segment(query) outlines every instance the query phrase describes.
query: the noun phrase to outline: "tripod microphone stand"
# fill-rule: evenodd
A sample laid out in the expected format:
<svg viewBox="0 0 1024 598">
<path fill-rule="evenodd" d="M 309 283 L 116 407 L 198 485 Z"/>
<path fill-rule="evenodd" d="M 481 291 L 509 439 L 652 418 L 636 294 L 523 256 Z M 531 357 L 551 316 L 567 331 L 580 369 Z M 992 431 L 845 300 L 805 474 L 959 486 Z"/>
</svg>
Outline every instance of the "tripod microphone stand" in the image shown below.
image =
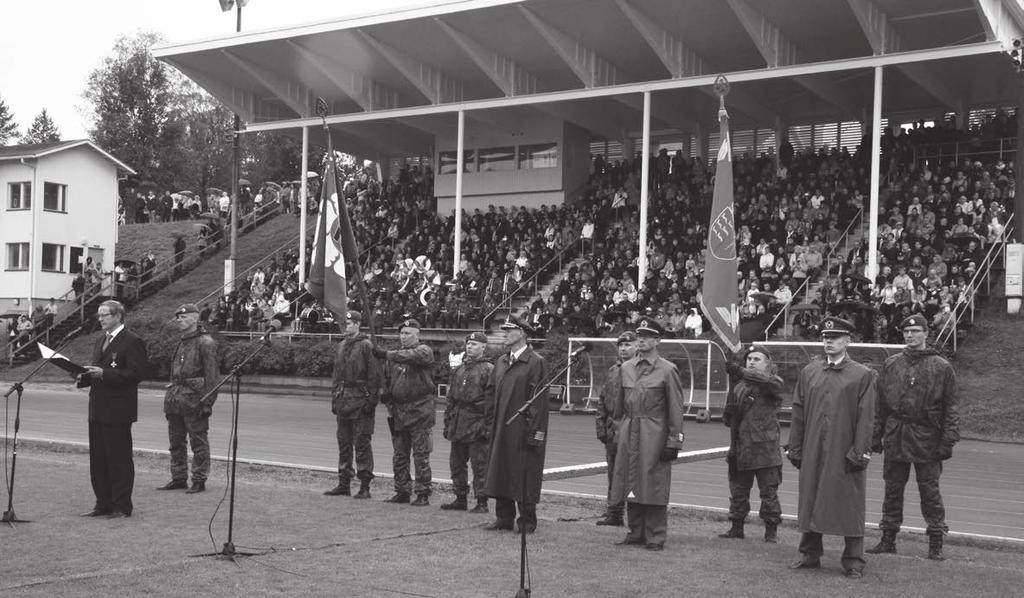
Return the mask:
<svg viewBox="0 0 1024 598">
<path fill-rule="evenodd" d="M 521 465 L 521 478 L 520 482 L 521 490 L 520 505 L 525 505 L 527 501 L 527 476 L 528 472 L 527 453 L 527 442 L 529 437 L 532 418 L 531 407 L 538 398 L 547 394 L 549 387 L 572 367 L 576 359 L 584 352 L 590 350 L 590 345 L 586 344 L 572 353 L 563 367 L 538 387 L 533 396 L 505 421 L 504 425 L 508 427 L 519 417 L 523 418 Z M 532 590 L 527 583 L 528 556 L 526 526 L 521 523 L 519 527 L 520 535 L 520 586 L 514 598 L 530 598 Z"/>
<path fill-rule="evenodd" d="M 237 564 L 237 556 L 252 556 L 257 553 L 241 552 L 237 551 L 233 542 L 233 529 L 235 505 L 237 457 L 238 449 L 238 421 L 240 401 L 241 373 L 243 367 L 270 344 L 270 336 L 274 329 L 268 329 L 261 339 L 259 346 L 232 368 L 231 372 L 220 380 L 215 387 L 200 399 L 201 404 L 229 381 L 233 382 L 231 389 L 232 399 L 232 420 L 230 434 L 232 440 L 229 458 L 229 504 L 228 535 L 227 540 L 219 552 L 202 554 L 193 556 L 207 556 L 226 557 Z"/>
<path fill-rule="evenodd" d="M 39 365 L 20 381 L 13 383 L 9 390 L 4 394 L 5 401 L 9 401 L 10 394 L 17 393 L 14 427 L 14 433 L 12 439 L 12 452 L 10 476 L 7 487 L 8 491 L 8 498 L 7 507 L 2 516 L 0 522 L 7 523 L 13 528 L 15 523 L 26 523 L 31 521 L 18 519 L 14 510 L 13 501 L 17 460 L 18 435 L 20 428 L 20 413 L 24 388 L 23 384 L 30 379 L 48 363 L 50 363 L 50 359 L 43 359 Z"/>
</svg>

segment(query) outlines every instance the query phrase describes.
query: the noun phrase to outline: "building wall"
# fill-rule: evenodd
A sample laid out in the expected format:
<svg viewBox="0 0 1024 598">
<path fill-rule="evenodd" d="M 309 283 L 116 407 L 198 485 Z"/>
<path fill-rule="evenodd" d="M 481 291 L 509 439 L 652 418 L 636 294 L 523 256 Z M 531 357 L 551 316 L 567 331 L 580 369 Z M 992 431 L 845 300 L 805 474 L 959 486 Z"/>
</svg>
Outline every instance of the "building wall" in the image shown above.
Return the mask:
<svg viewBox="0 0 1024 598">
<path fill-rule="evenodd" d="M 71 247 L 81 248 L 84 255 L 102 253 L 102 269 L 107 272 L 112 268 L 117 237 L 117 171 L 115 165 L 88 147 L 79 147 L 39 158 L 35 169 L 18 163 L 0 162 L 0 195 L 2 202 L 0 217 L 0 311 L 26 309 L 26 299 L 31 295 L 39 305 L 52 297 L 60 297 L 71 290 Z M 7 271 L 7 243 L 30 242 L 31 271 Z M 9 210 L 9 181 L 32 181 L 32 210 Z M 65 213 L 43 210 L 45 182 L 66 184 Z M 42 271 L 42 243 L 64 246 L 64 260 L 60 271 Z M 34 272 L 34 287 L 29 289 Z M 16 298 L 21 305 L 13 305 Z"/>
<path fill-rule="evenodd" d="M 566 200 L 566 194 L 577 191 L 586 181 L 589 170 L 589 135 L 585 130 L 553 117 L 534 115 L 503 126 L 493 123 L 480 125 L 467 118 L 465 150 L 474 152 L 475 163 L 470 163 L 463 177 L 463 209 L 468 211 L 493 205 L 538 207 L 542 205 L 561 204 Z M 454 173 L 442 174 L 443 164 L 442 155 L 456 152 L 457 138 L 439 136 L 436 140 L 437 151 L 434 156 L 435 188 L 439 214 L 450 214 L 454 207 L 456 177 Z M 519 151 L 523 146 L 538 146 L 551 143 L 557 144 L 557 166 L 545 168 L 520 168 Z M 514 148 L 514 169 L 495 171 L 481 171 L 479 160 L 481 151 L 490 148 Z"/>
</svg>

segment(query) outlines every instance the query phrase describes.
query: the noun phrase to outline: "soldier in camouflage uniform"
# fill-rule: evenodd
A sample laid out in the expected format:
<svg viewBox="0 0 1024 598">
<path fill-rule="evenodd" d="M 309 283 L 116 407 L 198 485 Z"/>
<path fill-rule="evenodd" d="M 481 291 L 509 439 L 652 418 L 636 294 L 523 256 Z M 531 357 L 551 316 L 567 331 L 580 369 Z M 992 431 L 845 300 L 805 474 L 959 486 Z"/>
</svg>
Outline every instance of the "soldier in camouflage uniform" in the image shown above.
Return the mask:
<svg viewBox="0 0 1024 598">
<path fill-rule="evenodd" d="M 188 488 L 187 493 L 191 494 L 204 491 L 210 465 L 210 457 L 208 436 L 209 420 L 217 394 L 206 395 L 218 384 L 219 372 L 216 343 L 206 331 L 199 327 L 199 308 L 193 304 L 184 304 L 176 310 L 174 323 L 183 334 L 175 350 L 170 369 L 170 378 L 164 400 L 164 410 L 168 424 L 172 480 L 157 490 L 171 490 Z M 186 438 L 193 450 L 192 485 L 188 487 L 188 458 Z"/>
<path fill-rule="evenodd" d="M 926 319 L 919 314 L 905 318 L 901 325 L 906 344 L 904 351 L 887 359 L 880 374 L 872 443 L 872 451 L 884 452 L 883 475 L 885 490 L 880 527 L 883 533 L 881 541 L 867 552 L 875 554 L 896 552 L 895 539 L 903 520 L 904 490 L 908 480 L 911 467 L 915 467 L 923 517 L 927 525 L 929 544 L 928 559 L 944 560 L 942 549 L 944 536 L 948 531 L 939 483 L 944 461 L 951 457 L 954 444 L 960 439 L 956 377 L 951 364 L 934 350 L 926 347 L 928 328 Z"/>
<path fill-rule="evenodd" d="M 598 440 L 604 444 L 606 452 L 608 487 L 608 498 L 605 512 L 602 518 L 595 523 L 600 526 L 624 526 L 623 516 L 625 507 L 624 501 L 615 502 L 611 501 L 611 486 L 615 462 L 617 442 L 617 431 L 620 421 L 612 417 L 607 402 L 614 393 L 618 393 L 621 385 L 619 378 L 619 371 L 621 364 L 635 356 L 637 336 L 633 331 L 625 331 L 617 338 L 617 346 L 618 358 L 615 364 L 608 370 L 597 406 L 596 425 L 596 433 Z"/>
<path fill-rule="evenodd" d="M 731 429 L 730 449 L 727 457 L 730 494 L 730 511 L 731 529 L 719 536 L 723 538 L 744 538 L 744 521 L 750 510 L 749 495 L 756 478 L 761 501 L 759 514 L 765 525 L 764 541 L 771 543 L 777 543 L 777 527 L 781 520 L 781 507 L 777 492 L 782 479 L 780 442 L 780 427 L 776 415 L 781 405 L 783 381 L 776 375 L 769 351 L 761 345 L 751 345 L 743 354 L 743 367 L 730 360 L 726 367 L 729 374 L 738 380 L 732 388 L 723 413 L 723 423 Z"/>
<path fill-rule="evenodd" d="M 407 319 L 399 325 L 400 348 L 396 350 L 387 350 L 377 347 L 372 348 L 374 356 L 386 360 L 386 378 L 388 386 L 384 399 L 388 405 L 393 448 L 393 465 L 395 494 L 384 502 L 397 503 L 410 503 L 411 492 L 415 491 L 416 499 L 411 502 L 412 506 L 428 506 L 432 487 L 432 474 L 429 460 L 432 449 L 432 430 L 435 423 L 435 398 L 436 388 L 432 378 L 433 352 L 430 347 L 419 342 L 420 323 L 414 319 Z M 415 469 L 415 484 L 413 485 L 410 475 L 410 451 Z"/>
<path fill-rule="evenodd" d="M 337 349 L 334 366 L 332 401 L 332 413 L 336 416 L 339 453 L 338 470 L 339 478 L 338 485 L 323 494 L 333 496 L 351 494 L 350 483 L 354 473 L 361 483 L 356 499 L 370 499 L 370 482 L 373 478 L 373 458 L 371 442 L 374 426 L 374 416 L 381 384 L 381 367 L 379 361 L 372 356 L 372 344 L 367 335 L 360 333 L 361 313 L 357 311 L 348 311 L 345 315 L 344 337 Z M 357 470 L 353 471 L 353 451 Z"/>
<path fill-rule="evenodd" d="M 477 505 L 472 509 L 473 513 L 488 513 L 487 497 L 483 495 L 483 490 L 488 458 L 490 433 L 494 415 L 494 397 L 485 393 L 485 387 L 494 366 L 483 357 L 487 346 L 487 336 L 482 332 L 474 332 L 467 337 L 465 343 L 465 354 L 462 363 L 452 372 L 444 417 L 444 438 L 451 441 L 450 464 L 455 500 L 440 507 L 444 510 L 464 510 L 468 509 L 467 496 L 469 491 L 467 461 L 471 463 L 473 474 L 473 491 Z"/>
</svg>

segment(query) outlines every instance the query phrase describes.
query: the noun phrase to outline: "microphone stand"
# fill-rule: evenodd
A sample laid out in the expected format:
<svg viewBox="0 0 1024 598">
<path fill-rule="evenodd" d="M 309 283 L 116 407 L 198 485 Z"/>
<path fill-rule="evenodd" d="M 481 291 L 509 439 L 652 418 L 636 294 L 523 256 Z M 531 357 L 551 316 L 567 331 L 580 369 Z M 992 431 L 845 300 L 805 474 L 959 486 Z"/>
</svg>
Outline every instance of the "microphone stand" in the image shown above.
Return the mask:
<svg viewBox="0 0 1024 598">
<path fill-rule="evenodd" d="M 5 401 L 8 401 L 11 394 L 17 392 L 16 410 L 14 428 L 14 433 L 12 439 L 12 451 L 10 477 L 8 484 L 8 499 L 7 508 L 4 512 L 0 521 L 14 527 L 14 523 L 26 523 L 31 521 L 18 519 L 13 507 L 13 499 L 17 459 L 18 436 L 20 428 L 20 413 L 24 388 L 23 384 L 33 377 L 48 363 L 50 363 L 50 359 L 43 359 L 40 364 L 20 381 L 13 383 L 9 390 L 4 394 Z M 53 351 L 56 352 L 68 343 L 66 342 Z"/>
<path fill-rule="evenodd" d="M 229 506 L 228 537 L 220 552 L 193 555 L 204 557 L 208 556 L 223 557 L 230 559 L 237 565 L 237 556 L 253 556 L 257 553 L 237 551 L 233 542 L 233 528 L 235 504 L 236 476 L 238 445 L 238 421 L 240 401 L 239 401 L 242 373 L 242 368 L 270 344 L 270 336 L 273 331 L 267 331 L 257 348 L 232 367 L 231 372 L 220 380 L 215 387 L 200 399 L 201 403 L 216 392 L 229 381 L 233 382 L 231 391 L 233 412 L 230 435 L 232 439 L 229 460 L 230 466 L 229 483 Z"/>
<path fill-rule="evenodd" d="M 528 469 L 527 458 L 527 446 L 532 416 L 530 409 L 536 400 L 547 393 L 549 387 L 557 380 L 568 371 L 575 361 L 583 352 L 570 356 L 565 365 L 540 386 L 530 399 L 523 404 L 516 412 L 505 421 L 504 426 L 509 427 L 519 417 L 523 417 L 523 426 L 521 460 L 521 505 L 525 505 L 527 497 L 527 485 L 526 481 Z M 526 578 L 527 564 L 527 535 L 524 524 L 520 524 L 520 586 L 514 598 L 530 598 L 532 589 L 528 587 Z"/>
</svg>

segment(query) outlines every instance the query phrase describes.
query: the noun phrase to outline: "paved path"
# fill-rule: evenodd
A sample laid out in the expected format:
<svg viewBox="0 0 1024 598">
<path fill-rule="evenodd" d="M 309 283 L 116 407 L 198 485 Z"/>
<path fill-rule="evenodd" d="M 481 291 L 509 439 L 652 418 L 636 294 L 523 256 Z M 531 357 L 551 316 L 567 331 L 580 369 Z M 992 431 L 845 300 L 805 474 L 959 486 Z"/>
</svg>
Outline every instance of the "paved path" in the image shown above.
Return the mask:
<svg viewBox="0 0 1024 598">
<path fill-rule="evenodd" d="M 1024 445 L 962 441 L 943 474 L 942 487 L 947 510 L 947 520 L 952 532 L 1024 540 Z M 239 458 L 301 465 L 332 470 L 336 467 L 335 423 L 326 398 L 261 394 L 242 394 L 240 411 Z M 20 438 L 87 443 L 86 414 L 87 394 L 63 385 L 28 385 L 23 399 Z M 546 468 L 604 461 L 603 449 L 594 437 L 594 420 L 588 416 L 563 416 L 551 413 Z M 677 465 L 673 476 L 672 503 L 724 509 L 729 505 L 724 460 L 711 461 Z M 167 450 L 166 424 L 162 412 L 162 392 L 144 389 L 140 394 L 140 421 L 132 428 L 136 449 Z M 685 451 L 728 445 L 727 429 L 719 423 L 701 424 L 687 421 Z M 221 395 L 212 418 L 210 438 L 214 457 L 228 455 L 229 397 Z M 544 489 L 604 496 L 606 483 L 603 475 L 546 483 Z M 868 468 L 868 523 L 877 523 L 880 517 L 882 487 L 880 458 Z M 390 447 L 383 409 L 379 409 L 374 444 L 377 472 L 391 473 Z M 448 447 L 439 426 L 435 428 L 435 450 L 431 459 L 435 479 L 449 479 Z M 785 515 L 796 515 L 797 472 L 786 464 L 780 495 Z M 906 487 L 906 528 L 923 528 L 916 486 L 912 482 Z M 13 433 L 14 399 L 9 403 L 8 425 L 1 432 Z M 223 481 L 222 470 L 215 467 L 210 480 L 215 486 Z M 752 503 L 758 505 L 755 488 Z"/>
</svg>

